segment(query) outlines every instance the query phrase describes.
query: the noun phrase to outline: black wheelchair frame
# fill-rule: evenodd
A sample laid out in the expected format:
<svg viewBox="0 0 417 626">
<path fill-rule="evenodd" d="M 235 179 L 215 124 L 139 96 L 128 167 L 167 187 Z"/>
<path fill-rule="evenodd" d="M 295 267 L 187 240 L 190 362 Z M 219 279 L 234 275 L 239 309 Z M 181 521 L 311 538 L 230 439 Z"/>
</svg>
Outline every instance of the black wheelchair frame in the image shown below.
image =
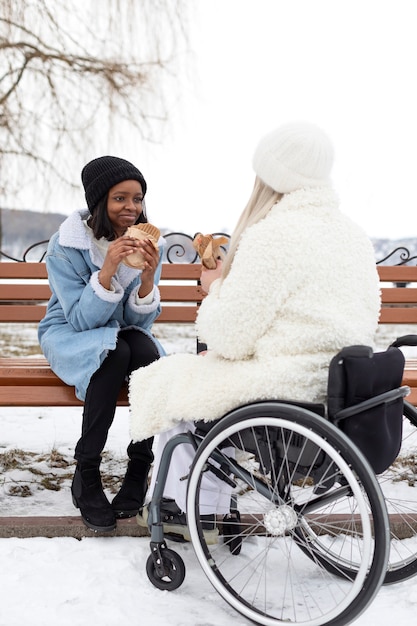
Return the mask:
<svg viewBox="0 0 417 626">
<path fill-rule="evenodd" d="M 406 386 L 393 386 L 392 380 L 401 382 L 403 365 L 396 349 L 389 348 L 389 361 L 384 357 L 378 365 L 385 372 L 387 363 L 394 361 L 393 370 L 374 396 L 375 382 L 380 383 L 381 375 L 371 371 L 370 397 L 359 399 L 339 367 L 346 359 L 367 359 L 366 369 L 377 354 L 362 345 L 345 349 L 335 357 L 331 370 L 336 372 L 337 383 L 329 374 L 329 406 L 318 405 L 276 400 L 257 402 L 234 409 L 214 424 L 208 431 L 185 432 L 174 437 L 166 444 L 158 470 L 152 497 L 147 509 L 151 551 L 146 568 L 149 580 L 160 589 L 173 590 L 181 585 L 185 576 L 185 566 L 179 554 L 168 547 L 161 517 L 161 503 L 173 452 L 178 445 L 192 443 L 196 452 L 188 477 L 187 522 L 196 557 L 211 583 L 223 598 L 240 613 L 256 624 L 302 623 L 307 626 L 347 624 L 366 609 L 383 583 L 396 582 L 417 574 L 417 554 L 398 550 L 399 537 L 391 525 L 382 480 L 398 453 L 398 440 L 398 416 L 403 417 L 417 430 L 417 410 L 403 399 L 410 392 Z M 218 482 L 219 488 L 230 491 L 231 511 L 218 517 L 219 541 L 213 546 L 206 543 L 199 502 L 209 473 Z M 367 450 L 354 437 L 360 430 L 361 416 L 370 416 L 377 429 L 381 414 L 386 423 L 396 420 L 396 434 L 380 468 L 372 467 L 379 455 L 366 459 Z M 347 435 L 344 427 L 353 417 L 359 426 Z M 412 533 L 417 533 L 414 521 L 408 524 Z M 341 398 L 348 393 L 348 407 Z M 359 393 L 363 396 L 362 373 Z M 243 512 L 239 511 L 239 502 L 243 503 Z"/>
</svg>

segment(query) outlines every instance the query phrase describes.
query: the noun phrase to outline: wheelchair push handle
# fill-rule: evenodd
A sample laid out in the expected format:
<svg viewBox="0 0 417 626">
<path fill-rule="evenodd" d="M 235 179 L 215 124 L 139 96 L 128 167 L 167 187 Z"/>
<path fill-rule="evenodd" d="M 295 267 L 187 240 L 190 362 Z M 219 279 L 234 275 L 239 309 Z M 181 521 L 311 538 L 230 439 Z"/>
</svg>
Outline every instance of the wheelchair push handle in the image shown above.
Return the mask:
<svg viewBox="0 0 417 626">
<path fill-rule="evenodd" d="M 417 346 L 417 335 L 413 334 L 408 334 L 410 335 L 405 335 L 398 338 L 389 346 L 392 347 L 396 347 L 398 348 L 404 346 L 409 346 L 413 347 Z"/>
</svg>

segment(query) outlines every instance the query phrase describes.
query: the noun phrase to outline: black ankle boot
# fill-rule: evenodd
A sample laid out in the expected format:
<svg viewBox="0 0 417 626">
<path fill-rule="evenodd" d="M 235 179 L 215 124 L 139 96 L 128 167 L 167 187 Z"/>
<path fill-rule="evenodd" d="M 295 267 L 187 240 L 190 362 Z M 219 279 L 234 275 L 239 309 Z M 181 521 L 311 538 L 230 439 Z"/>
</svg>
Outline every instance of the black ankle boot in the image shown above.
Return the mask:
<svg viewBox="0 0 417 626">
<path fill-rule="evenodd" d="M 102 532 L 112 532 L 116 527 L 116 519 L 112 508 L 103 491 L 100 474 L 98 466 L 83 464 L 78 463 L 76 468 L 71 489 L 73 502 L 75 507 L 79 508 L 83 521 L 87 527 L 95 531 Z"/>
<path fill-rule="evenodd" d="M 127 471 L 120 489 L 118 493 L 112 501 L 112 507 L 116 518 L 128 518 L 136 515 L 143 504 L 147 489 L 148 481 L 148 473 L 150 468 L 150 464 L 140 460 L 135 459 L 131 459 L 128 463 Z"/>
</svg>

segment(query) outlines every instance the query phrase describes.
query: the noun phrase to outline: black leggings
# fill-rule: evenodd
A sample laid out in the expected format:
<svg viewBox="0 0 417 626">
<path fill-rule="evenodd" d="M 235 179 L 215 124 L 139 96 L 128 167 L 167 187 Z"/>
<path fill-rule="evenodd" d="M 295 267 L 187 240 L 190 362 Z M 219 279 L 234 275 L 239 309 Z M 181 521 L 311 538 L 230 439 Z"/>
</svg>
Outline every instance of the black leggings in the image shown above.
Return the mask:
<svg viewBox="0 0 417 626">
<path fill-rule="evenodd" d="M 78 442 L 75 449 L 75 459 L 81 463 L 98 464 L 101 459 L 101 455 L 107 440 L 109 430 L 114 418 L 118 396 L 127 376 L 133 371 L 139 368 L 148 365 L 159 358 L 159 352 L 154 342 L 140 330 L 124 330 L 119 333 L 115 350 L 110 351 L 100 367 L 93 375 L 88 386 L 84 405 L 81 437 Z M 153 459 L 152 447 L 153 437 L 144 441 L 135 443 L 131 442 L 128 448 L 129 457 L 151 463 Z"/>
</svg>

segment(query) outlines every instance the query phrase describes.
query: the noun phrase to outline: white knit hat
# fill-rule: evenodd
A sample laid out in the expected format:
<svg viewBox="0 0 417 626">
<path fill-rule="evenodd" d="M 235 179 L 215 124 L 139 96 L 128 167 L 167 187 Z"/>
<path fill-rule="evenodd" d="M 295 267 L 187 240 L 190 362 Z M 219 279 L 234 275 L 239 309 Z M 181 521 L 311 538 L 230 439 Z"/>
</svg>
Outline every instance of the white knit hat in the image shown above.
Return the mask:
<svg viewBox="0 0 417 626">
<path fill-rule="evenodd" d="M 323 130 L 314 124 L 303 122 L 285 124 L 269 133 L 261 139 L 255 151 L 253 159 L 253 167 L 258 177 L 265 183 L 277 192 L 286 193 L 302 188 L 326 185 L 330 184 L 329 178 L 333 163 L 333 147 L 329 138 Z"/>
</svg>

